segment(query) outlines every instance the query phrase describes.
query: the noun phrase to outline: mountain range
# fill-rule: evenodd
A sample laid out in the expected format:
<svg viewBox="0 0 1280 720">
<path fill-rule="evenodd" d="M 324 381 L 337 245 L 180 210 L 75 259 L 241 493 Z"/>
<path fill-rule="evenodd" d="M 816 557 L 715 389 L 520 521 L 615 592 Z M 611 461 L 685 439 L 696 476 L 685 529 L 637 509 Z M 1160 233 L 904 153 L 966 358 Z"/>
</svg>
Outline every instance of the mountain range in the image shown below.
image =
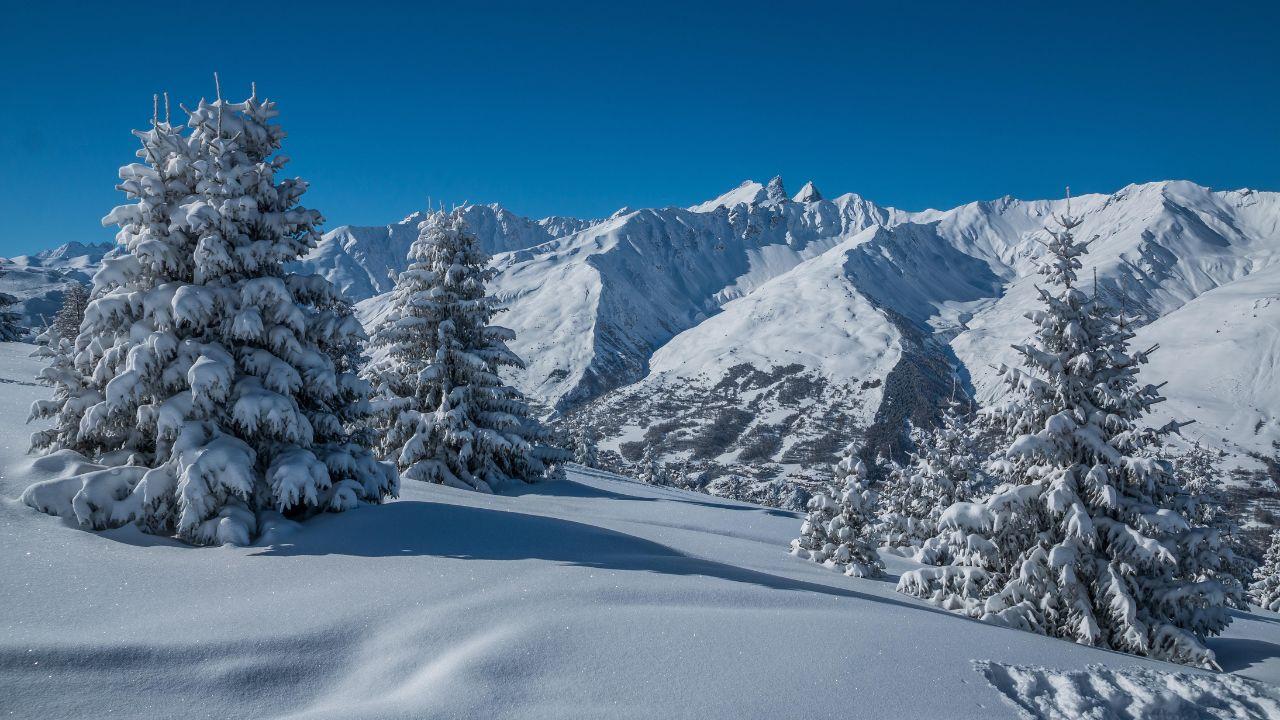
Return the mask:
<svg viewBox="0 0 1280 720">
<path fill-rule="evenodd" d="M 498 321 L 517 332 L 513 348 L 529 366 L 509 377 L 558 427 L 595 429 L 606 458 L 619 467 L 638 459 L 648 444 L 665 461 L 718 486 L 712 490 L 781 506 L 799 503 L 798 486 L 823 475 L 841 447 L 854 441 L 874 452 L 900 452 L 905 423 L 930 424 L 948 397 L 988 402 L 1003 393 L 995 368 L 1018 359 L 1010 346 L 1029 338 L 1045 225 L 1067 210 L 1084 218 L 1078 236 L 1092 239 L 1081 277 L 1131 318 L 1140 348 L 1159 345 L 1143 375 L 1150 382 L 1169 381 L 1153 423 L 1192 419 L 1182 438 L 1221 449 L 1243 464 L 1276 458 L 1280 438 L 1280 193 L 1247 190 L 1216 191 L 1185 181 L 1136 184 L 1112 193 L 1047 200 L 1000 198 L 943 210 L 903 211 L 850 193 L 827 198 L 810 182 L 792 196 L 777 177 L 767 183 L 750 181 L 696 206 L 621 210 L 604 219 L 524 218 L 498 205 L 464 206 L 465 221 L 494 259 L 493 290 L 509 309 Z M 330 231 L 297 269 L 325 274 L 349 294 L 370 329 L 386 312 L 385 300 L 427 210 L 383 226 L 341 226 Z M 108 247 L 72 245 L 0 265 L 0 286 L 43 312 L 36 285 L 83 278 Z M 17 278 L 31 285 L 26 296 L 14 289 Z"/>
<path fill-rule="evenodd" d="M 1130 185 L 1114 193 L 1029 201 L 1006 197 L 945 210 L 902 211 L 850 193 L 827 199 L 811 182 L 791 196 L 777 177 L 768 183 L 748 181 L 718 197 L 688 208 L 623 209 L 605 219 L 525 219 L 497 205 L 465 207 L 463 213 L 500 270 L 493 287 L 510 310 L 500 320 L 518 332 L 514 348 L 529 366 L 510 378 L 558 424 L 595 427 L 604 449 L 634 462 L 649 443 L 668 461 L 723 482 L 754 484 L 753 498 L 782 504 L 788 488 L 776 479 L 816 477 L 845 443 L 866 443 L 877 453 L 899 449 L 904 422 L 931 423 L 943 399 L 966 396 L 985 403 L 1002 394 L 995 367 L 1017 361 L 1011 346 L 1030 335 L 1044 226 L 1068 209 L 1085 220 L 1078 232 L 1093 240 L 1080 277 L 1126 312 L 1137 329 L 1136 346 L 1160 345 L 1144 375 L 1151 381 L 1170 380 L 1154 422 L 1194 419 L 1183 438 L 1225 450 L 1236 458 L 1275 456 L 1280 429 L 1280 194 L 1248 190 L 1216 191 L 1184 181 Z M 424 215 L 417 213 L 385 227 L 341 227 L 329 232 L 304 266 L 334 280 L 356 298 L 365 322 L 375 326 L 385 310 L 384 298 Z"/>
<path fill-rule="evenodd" d="M 64 289 L 69 282 L 88 284 L 102 259 L 115 246 L 111 243 L 96 243 L 86 244 L 73 241 L 54 248 L 41 251 L 33 255 L 24 255 L 0 259 L 0 290 L 16 297 L 18 301 L 12 309 L 22 315 L 24 324 L 29 327 L 45 326 L 61 306 Z"/>
</svg>

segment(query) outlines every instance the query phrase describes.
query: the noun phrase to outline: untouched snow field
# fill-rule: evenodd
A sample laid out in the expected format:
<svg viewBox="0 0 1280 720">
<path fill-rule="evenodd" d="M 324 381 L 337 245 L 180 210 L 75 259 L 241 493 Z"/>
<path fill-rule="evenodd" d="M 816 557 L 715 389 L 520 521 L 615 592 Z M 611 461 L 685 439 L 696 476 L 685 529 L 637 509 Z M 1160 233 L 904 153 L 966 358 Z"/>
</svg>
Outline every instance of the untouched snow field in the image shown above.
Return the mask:
<svg viewBox="0 0 1280 720">
<path fill-rule="evenodd" d="M 276 527 L 254 547 L 196 549 L 127 529 L 95 535 L 21 505 L 16 499 L 27 485 L 67 469 L 59 457 L 35 461 L 27 455 L 27 405 L 48 391 L 29 383 L 38 366 L 26 345 L 4 343 L 0 353 L 0 716 L 28 718 L 754 718 L 853 717 L 953 718 L 1088 717 L 1277 717 L 1280 706 L 1280 615 L 1243 613 L 1214 647 L 1230 676 L 1215 675 L 977 623 L 929 607 L 892 591 L 908 561 L 886 555 L 889 578 L 853 580 L 786 554 L 801 521 L 795 514 L 646 485 L 592 471 L 495 497 L 407 481 L 399 501 Z"/>
</svg>

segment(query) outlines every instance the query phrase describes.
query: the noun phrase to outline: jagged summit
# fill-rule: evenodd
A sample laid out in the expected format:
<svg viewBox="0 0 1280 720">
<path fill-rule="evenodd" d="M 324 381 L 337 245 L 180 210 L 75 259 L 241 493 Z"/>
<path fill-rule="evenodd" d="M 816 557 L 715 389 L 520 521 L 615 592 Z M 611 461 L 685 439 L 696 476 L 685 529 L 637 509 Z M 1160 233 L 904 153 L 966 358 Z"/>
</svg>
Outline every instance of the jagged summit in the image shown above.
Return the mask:
<svg viewBox="0 0 1280 720">
<path fill-rule="evenodd" d="M 789 201 L 781 176 L 779 175 L 772 178 L 767 185 L 765 191 L 767 201 L 774 203 L 784 203 Z"/>
<path fill-rule="evenodd" d="M 822 200 L 823 196 L 812 181 L 807 181 L 801 188 L 799 192 L 794 196 L 793 200 L 800 203 L 815 202 Z"/>
</svg>

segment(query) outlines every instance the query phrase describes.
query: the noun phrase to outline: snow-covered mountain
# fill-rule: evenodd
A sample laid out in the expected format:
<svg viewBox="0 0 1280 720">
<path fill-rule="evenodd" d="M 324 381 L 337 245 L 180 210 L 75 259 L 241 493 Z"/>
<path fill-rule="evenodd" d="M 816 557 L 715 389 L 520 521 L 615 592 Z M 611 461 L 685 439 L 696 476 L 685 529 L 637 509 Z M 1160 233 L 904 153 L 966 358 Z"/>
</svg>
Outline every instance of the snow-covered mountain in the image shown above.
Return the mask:
<svg viewBox="0 0 1280 720">
<path fill-rule="evenodd" d="M 984 402 L 1001 393 L 993 367 L 1015 359 L 1009 345 L 1026 339 L 1031 325 L 1022 316 L 1036 304 L 1038 237 L 1053 213 L 1066 211 L 1067 199 L 1025 201 L 1006 197 L 945 210 L 901 211 L 849 194 L 828 199 L 810 182 L 791 197 L 777 178 L 765 184 L 751 181 L 694 207 L 626 210 L 600 221 L 521 218 L 495 205 L 468 207 L 466 216 L 501 270 L 493 286 L 511 309 L 501 320 L 518 332 L 514 346 L 530 367 L 511 379 L 565 424 L 591 423 L 604 434 L 603 447 L 633 461 L 650 442 L 671 462 L 686 462 L 709 478 L 739 475 L 761 480 L 820 474 L 838 449 L 851 440 L 887 450 L 897 442 L 904 421 L 929 422 L 943 396 L 965 392 Z M 1141 343 L 1160 343 L 1147 376 L 1171 381 L 1162 415 L 1199 421 L 1186 435 L 1234 452 L 1272 455 L 1280 434 L 1276 339 L 1280 294 L 1280 194 L 1246 190 L 1218 192 L 1187 182 L 1159 182 L 1070 199 L 1072 212 L 1085 216 L 1081 236 L 1094 238 L 1083 275 L 1135 318 Z M 403 268 L 419 214 L 384 228 L 342 227 L 330 232 L 305 265 L 336 281 L 359 299 L 366 322 L 377 324 L 391 274 Z M 777 503 L 785 488 L 770 487 L 761 499 Z"/>
<path fill-rule="evenodd" d="M 110 243 L 86 244 L 71 242 L 56 248 L 42 251 L 33 255 L 24 255 L 11 258 L 0 258 L 0 291 L 16 296 L 20 301 L 15 310 L 21 313 L 27 326 L 43 326 L 61 307 L 64 289 L 70 281 L 87 284 L 104 256 L 115 247 Z"/>
<path fill-rule="evenodd" d="M 393 275 L 405 268 L 408 249 L 418 234 L 418 225 L 426 216 L 420 210 L 393 224 L 377 227 L 344 225 L 326 233 L 306 264 L 320 271 L 352 297 L 362 299 L 389 291 L 394 284 Z M 484 206 L 467 206 L 464 211 L 468 225 L 491 254 L 533 247 L 554 239 L 589 227 L 594 221 L 555 217 L 534 221 L 517 215 L 495 204 Z"/>
<path fill-rule="evenodd" d="M 513 347 L 530 366 L 511 379 L 561 424 L 593 424 L 602 434 L 602 447 L 635 461 L 646 444 L 711 480 L 740 476 L 765 485 L 739 495 L 781 504 L 790 490 L 772 480 L 820 475 L 841 446 L 853 441 L 888 450 L 899 440 L 903 421 L 930 422 L 942 397 L 964 392 L 986 402 L 1001 393 L 993 367 L 1015 359 L 1009 345 L 1025 340 L 1031 327 L 1022 314 L 1035 306 L 1040 232 L 1053 213 L 1066 211 L 1066 199 L 1024 201 L 1007 197 L 944 210 L 902 211 L 850 194 L 827 199 L 811 182 L 791 196 L 777 177 L 768 184 L 750 181 L 693 208 L 624 209 L 603 220 L 525 219 L 497 205 L 468 206 L 464 214 L 500 270 L 493 287 L 511 309 L 500 320 L 518 332 Z M 1151 380 L 1170 380 L 1158 420 L 1195 418 L 1186 436 L 1243 455 L 1275 456 L 1280 436 L 1280 194 L 1246 190 L 1218 192 L 1187 182 L 1159 182 L 1071 199 L 1071 210 L 1085 217 L 1080 236 L 1094 238 L 1083 275 L 1136 319 L 1139 343 L 1161 345 L 1146 373 Z M 328 276 L 358 301 L 365 323 L 376 326 L 385 311 L 382 297 L 402 269 L 422 212 L 383 227 L 336 227 L 300 267 Z M 5 262 L 0 288 L 25 299 L 27 313 L 50 313 L 66 278 L 84 280 L 109 247 L 73 245 Z"/>
</svg>

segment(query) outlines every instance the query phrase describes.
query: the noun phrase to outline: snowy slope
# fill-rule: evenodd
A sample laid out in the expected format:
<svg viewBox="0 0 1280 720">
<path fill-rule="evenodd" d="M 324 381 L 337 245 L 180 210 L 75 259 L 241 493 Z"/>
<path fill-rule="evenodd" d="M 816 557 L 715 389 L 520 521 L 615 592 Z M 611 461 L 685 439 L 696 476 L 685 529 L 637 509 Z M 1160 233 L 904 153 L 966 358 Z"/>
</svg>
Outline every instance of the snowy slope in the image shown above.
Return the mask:
<svg viewBox="0 0 1280 720">
<path fill-rule="evenodd" d="M 1242 191 L 1216 193 L 1190 183 L 1176 182 L 1130 186 L 1110 196 L 1091 195 L 1073 200 L 1072 211 L 1084 217 L 1079 236 L 1095 238 L 1080 274 L 1090 286 L 1096 269 L 1099 290 L 1143 325 L 1158 321 L 1150 339 L 1165 338 L 1165 350 L 1154 357 L 1147 377 L 1152 381 L 1183 379 L 1164 389 L 1171 402 L 1162 409 L 1192 411 L 1182 419 L 1205 417 L 1211 425 L 1230 428 L 1225 444 L 1217 433 L 1205 440 L 1232 450 L 1271 451 L 1272 434 L 1255 433 L 1253 426 L 1266 411 L 1238 412 L 1237 405 L 1265 409 L 1277 390 L 1264 379 L 1239 392 L 1204 391 L 1234 384 L 1244 365 L 1261 364 L 1260 378 L 1275 378 L 1276 359 L 1270 349 L 1275 334 L 1274 315 L 1237 306 L 1231 298 L 1273 292 L 1274 280 L 1254 278 L 1255 273 L 1271 278 L 1280 256 L 1280 194 Z M 970 238 L 973 255 L 1002 258 L 990 261 L 994 268 L 1012 274 L 1003 295 L 976 308 L 965 329 L 951 344 L 971 375 L 980 400 L 989 399 L 1004 391 L 995 380 L 994 364 L 1017 362 L 1010 345 L 1027 339 L 1032 325 L 1022 316 L 1039 303 L 1035 287 L 1039 279 L 1030 260 L 1039 253 L 1031 240 L 1003 248 L 998 238 L 1011 236 L 1015 228 L 1034 228 L 1050 212 L 1065 211 L 1065 201 L 1030 203 L 1011 201 L 990 213 L 998 224 L 957 221 L 969 208 L 954 211 L 940 222 L 940 232 L 950 238 Z M 1228 363 L 1216 348 L 1222 339 L 1219 325 L 1205 321 L 1216 307 L 1234 327 L 1239 340 L 1234 357 Z M 1140 345 L 1149 339 L 1144 329 L 1136 342 Z M 1218 299 L 1192 302 L 1207 295 Z"/>
<path fill-rule="evenodd" d="M 650 363 L 650 381 L 666 376 L 693 377 L 706 373 L 716 381 L 732 367 L 745 362 L 759 368 L 793 362 L 818 370 L 828 377 L 850 378 L 883 376 L 898 360 L 898 332 L 860 292 L 844 269 L 855 249 L 888 233 L 880 228 L 872 228 L 762 284 L 752 292 L 726 303 L 719 313 L 677 336 L 654 353 Z"/>
<path fill-rule="evenodd" d="M 1207 291 L 1179 309 L 1140 329 L 1134 342 L 1139 347 L 1161 346 L 1152 356 L 1148 371 L 1150 377 L 1170 382 L 1169 402 L 1157 407 L 1156 421 L 1196 419 L 1196 423 L 1183 431 L 1189 439 L 1201 439 L 1207 444 L 1264 453 L 1280 444 L 1280 265 L 1273 265 L 1231 284 Z"/>
<path fill-rule="evenodd" d="M 720 312 L 678 335 L 652 355 L 648 377 L 597 401 L 582 411 L 590 423 L 616 438 L 624 425 L 662 429 L 658 435 L 646 431 L 643 441 L 679 461 L 705 461 L 760 480 L 778 477 L 820 479 L 828 470 L 830 455 L 850 442 L 868 443 L 877 451 L 907 418 L 928 422 L 938 397 L 950 390 L 947 360 L 930 336 L 932 321 L 954 315 L 952 308 L 998 293 L 1000 281 L 983 263 L 959 252 L 937 237 L 937 226 L 908 223 L 888 227 L 874 225 L 723 305 Z M 630 460 L 642 449 L 635 437 L 630 446 L 609 445 Z M 748 494 L 765 502 L 768 495 Z"/>
<path fill-rule="evenodd" d="M 47 390 L 21 383 L 37 369 L 23 345 L 0 344 L 0 575 L 0 708 L 15 717 L 230 718 L 743 718 L 828 717 L 854 708 L 861 717 L 1018 718 L 1015 705 L 1077 707 L 1129 687 L 1136 714 L 1175 707 L 1179 697 L 1252 698 L 1259 718 L 1277 695 L 1280 678 L 1280 625 L 1273 616 L 1240 615 L 1227 636 L 1211 643 L 1233 676 L 1226 678 L 978 623 L 933 609 L 892 591 L 906 561 L 887 556 L 891 577 L 876 581 L 850 579 L 789 556 L 784 549 L 800 523 L 795 514 L 639 484 L 604 474 L 572 473 L 567 481 L 530 486 L 521 496 L 489 496 L 408 482 L 399 501 L 278 527 L 256 547 L 194 549 L 125 529 L 99 534 L 83 532 L 16 502 L 25 485 L 68 469 L 57 457 L 34 461 L 25 456 L 25 405 Z M 1095 664 L 1095 695 L 1073 693 L 1069 674 Z M 1046 680 L 1018 685 L 1028 675 Z"/>
</svg>

